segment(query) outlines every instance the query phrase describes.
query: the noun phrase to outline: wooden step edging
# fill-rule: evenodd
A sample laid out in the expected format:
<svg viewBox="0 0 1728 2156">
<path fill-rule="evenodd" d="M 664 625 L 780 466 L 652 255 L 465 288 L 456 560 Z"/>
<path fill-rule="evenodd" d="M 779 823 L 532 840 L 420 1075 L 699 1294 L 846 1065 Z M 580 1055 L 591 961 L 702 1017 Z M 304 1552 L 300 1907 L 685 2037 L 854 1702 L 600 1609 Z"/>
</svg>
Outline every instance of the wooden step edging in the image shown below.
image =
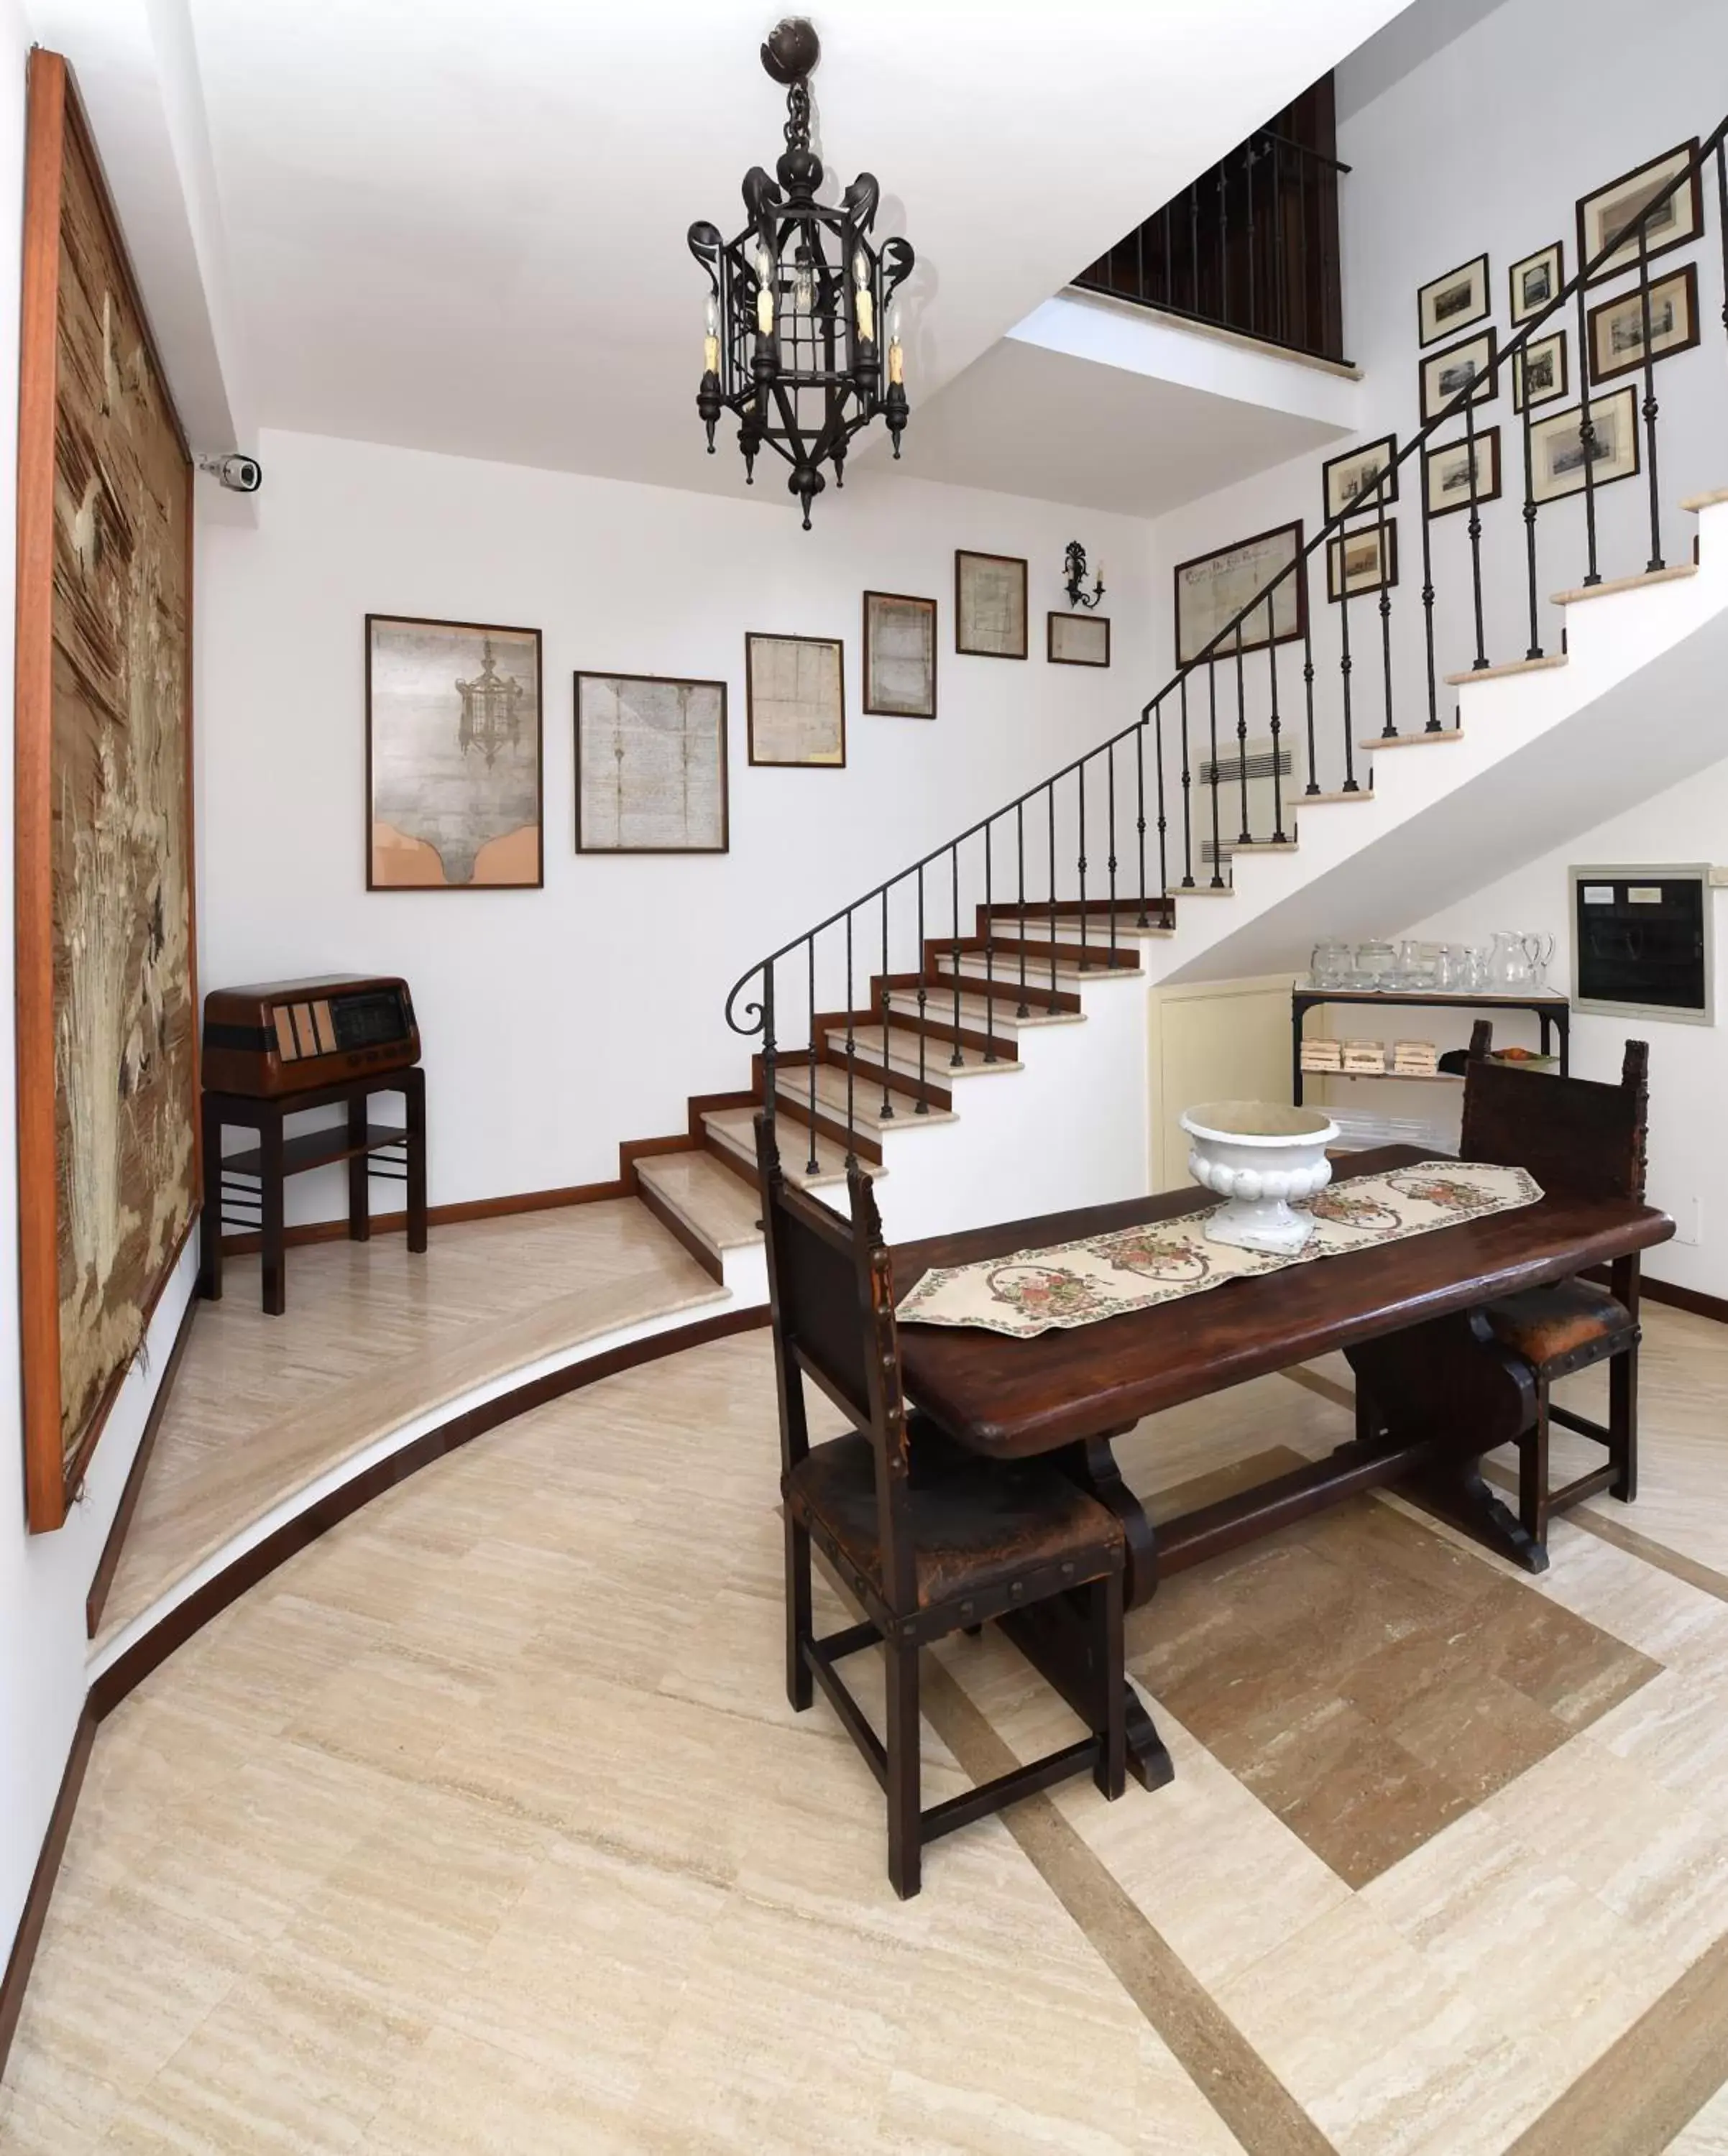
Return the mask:
<svg viewBox="0 0 1728 2156">
<path fill-rule="evenodd" d="M 1358 751 L 1369 752 L 1417 746 L 1434 745 L 1459 742 L 1463 737 L 1461 726 L 1429 732 L 1424 731 L 1412 734 L 1371 737 L 1359 741 Z"/>
<path fill-rule="evenodd" d="M 1694 578 L 1699 573 L 1697 565 L 1686 562 L 1553 594 L 1551 603 L 1563 607 L 1658 584 Z"/>
<path fill-rule="evenodd" d="M 1490 665 L 1486 668 L 1449 674 L 1443 676 L 1443 682 L 1448 686 L 1463 686 L 1476 682 L 1492 680 L 1564 667 L 1569 663 L 1565 652 Z"/>
</svg>

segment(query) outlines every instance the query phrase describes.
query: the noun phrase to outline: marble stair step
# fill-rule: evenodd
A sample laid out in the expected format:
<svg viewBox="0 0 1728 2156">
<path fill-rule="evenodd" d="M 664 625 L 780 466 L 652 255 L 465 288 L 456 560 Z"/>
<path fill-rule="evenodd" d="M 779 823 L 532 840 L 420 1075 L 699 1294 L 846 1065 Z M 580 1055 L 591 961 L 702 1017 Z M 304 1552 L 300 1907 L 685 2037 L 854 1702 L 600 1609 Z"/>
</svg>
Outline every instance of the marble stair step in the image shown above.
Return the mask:
<svg viewBox="0 0 1728 2156">
<path fill-rule="evenodd" d="M 1041 916 L 1028 914 L 1022 931 L 1018 919 L 997 924 L 999 935 L 1005 932 L 1017 941 L 1077 945 L 1081 942 L 1082 916 L 1057 914 L 1053 930 L 1048 913 Z M 1136 922 L 1137 901 L 1128 901 L 1119 909 L 1113 927 L 1119 950 L 1143 941 L 1165 939 L 1175 936 L 1176 930 L 1157 921 L 1142 927 Z M 1088 914 L 1084 918 L 1084 938 L 1089 948 L 1108 948 L 1112 926 L 1108 914 Z"/>
<path fill-rule="evenodd" d="M 945 979 L 951 979 L 957 971 L 962 981 L 994 981 L 1003 990 L 1011 990 L 1017 1001 L 1021 972 L 1019 954 L 998 952 L 987 959 L 985 952 L 961 952 L 957 966 L 952 953 L 938 953 L 934 960 L 934 972 Z M 1075 963 L 1059 959 L 1054 970 L 1057 988 L 1069 988 L 1113 979 L 1144 982 L 1146 974 L 1140 965 L 1089 967 L 1083 970 Z M 1047 964 L 1033 970 L 1029 965 L 1027 977 L 1029 993 L 1036 984 L 1049 985 L 1052 972 Z"/>
<path fill-rule="evenodd" d="M 844 1147 L 819 1133 L 816 1141 L 817 1171 L 809 1170 L 810 1132 L 807 1123 L 784 1122 L 779 1125 L 782 1168 L 789 1183 L 800 1188 L 815 1188 L 846 1183 L 846 1164 Z M 754 1119 L 757 1111 L 753 1106 L 711 1111 L 702 1118 L 710 1142 L 730 1159 L 739 1163 L 753 1179 L 756 1172 Z M 861 1158 L 858 1165 L 873 1180 L 887 1173 L 883 1166 Z"/>
<path fill-rule="evenodd" d="M 754 1194 L 731 1172 L 705 1151 L 693 1149 L 637 1158 L 635 1168 L 639 1183 L 681 1220 L 717 1258 L 728 1250 L 747 1247 L 760 1240 L 760 1206 Z"/>
<path fill-rule="evenodd" d="M 1033 997 L 1028 1016 L 1016 1015 L 1018 996 L 1017 966 L 1014 996 L 1005 1002 L 999 993 L 987 1006 L 985 998 L 963 990 L 959 998 L 960 1029 L 985 1034 L 988 1018 L 990 1032 L 999 1040 L 1013 1040 L 1020 1031 L 1029 1027 L 1084 1023 L 1083 1013 L 1065 1010 L 1054 1013 L 1041 1009 Z M 951 988 L 933 984 L 927 988 L 925 1013 L 929 1024 L 954 1025 L 954 1001 Z M 918 992 L 915 988 L 898 988 L 887 992 L 888 1009 L 916 1025 L 918 1013 Z"/>
<path fill-rule="evenodd" d="M 1017 1071 L 1025 1067 L 1018 1060 L 999 1050 L 995 1062 L 985 1063 L 981 1050 L 963 1049 L 964 1061 L 958 1066 L 949 1063 L 954 1044 L 932 1033 L 924 1038 L 922 1076 L 928 1085 L 946 1090 L 951 1080 L 964 1076 Z M 920 1075 L 920 1034 L 916 1025 L 890 1027 L 887 1036 L 888 1067 L 899 1074 L 917 1080 Z M 879 1026 L 855 1027 L 853 1038 L 857 1055 L 879 1065 L 883 1055 L 883 1031 Z M 842 1029 L 826 1034 L 828 1044 L 836 1053 L 844 1054 L 846 1037 Z M 928 1012 L 933 1021 L 942 1019 L 940 1001 Z M 1000 1025 L 995 1038 L 1002 1038 Z"/>
<path fill-rule="evenodd" d="M 856 1074 L 848 1117 L 848 1074 L 843 1067 L 820 1063 L 815 1071 L 816 1114 L 841 1127 L 878 1139 L 882 1132 L 898 1130 L 913 1123 L 914 1101 L 908 1095 L 890 1094 L 892 1115 L 885 1118 L 882 1113 L 882 1086 L 861 1068 Z M 811 1070 L 808 1062 L 790 1055 L 776 1068 L 776 1097 L 782 1108 L 801 1116 L 810 1113 Z M 957 1120 L 952 1110 L 932 1106 L 915 1121 L 918 1127 Z"/>
</svg>

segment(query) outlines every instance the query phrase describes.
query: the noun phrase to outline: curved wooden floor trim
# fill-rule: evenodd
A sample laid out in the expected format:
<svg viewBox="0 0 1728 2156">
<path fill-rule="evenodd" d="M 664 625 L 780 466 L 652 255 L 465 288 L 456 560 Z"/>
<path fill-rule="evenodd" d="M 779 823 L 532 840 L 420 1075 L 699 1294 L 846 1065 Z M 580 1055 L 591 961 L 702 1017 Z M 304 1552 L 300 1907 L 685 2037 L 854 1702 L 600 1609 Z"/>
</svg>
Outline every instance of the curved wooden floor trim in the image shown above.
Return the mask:
<svg viewBox="0 0 1728 2156">
<path fill-rule="evenodd" d="M 354 1471 L 210 1571 L 157 1617 L 123 1637 L 91 1676 L 88 1694 L 89 1709 L 99 1722 L 186 1640 L 289 1558 L 375 1498 L 431 1463 L 500 1424 L 586 1385 L 631 1368 L 767 1324 L 768 1306 L 760 1303 L 723 1311 L 691 1323 L 656 1331 L 593 1354 L 580 1355 L 466 1409 L 462 1409 Z"/>
</svg>

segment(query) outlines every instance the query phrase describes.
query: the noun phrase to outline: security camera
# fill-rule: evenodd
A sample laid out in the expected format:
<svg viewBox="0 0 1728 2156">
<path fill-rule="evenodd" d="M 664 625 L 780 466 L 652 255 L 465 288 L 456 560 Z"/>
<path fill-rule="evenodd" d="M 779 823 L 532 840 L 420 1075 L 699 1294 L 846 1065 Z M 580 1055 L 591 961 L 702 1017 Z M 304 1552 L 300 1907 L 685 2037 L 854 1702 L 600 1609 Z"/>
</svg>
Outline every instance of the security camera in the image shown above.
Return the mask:
<svg viewBox="0 0 1728 2156">
<path fill-rule="evenodd" d="M 262 485 L 261 465 L 255 458 L 236 453 L 224 455 L 201 454 L 195 459 L 200 469 L 213 475 L 225 489 L 243 494 L 255 494 Z"/>
</svg>

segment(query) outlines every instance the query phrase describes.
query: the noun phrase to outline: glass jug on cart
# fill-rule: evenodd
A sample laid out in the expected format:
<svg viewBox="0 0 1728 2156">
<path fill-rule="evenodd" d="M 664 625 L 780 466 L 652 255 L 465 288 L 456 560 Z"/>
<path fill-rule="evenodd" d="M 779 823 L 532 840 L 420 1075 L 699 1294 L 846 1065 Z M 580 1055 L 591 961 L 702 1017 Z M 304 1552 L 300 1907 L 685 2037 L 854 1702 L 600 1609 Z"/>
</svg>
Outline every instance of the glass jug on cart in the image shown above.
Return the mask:
<svg viewBox="0 0 1728 2156">
<path fill-rule="evenodd" d="M 1535 972 L 1525 947 L 1523 936 L 1517 931 L 1494 932 L 1490 952 L 1488 986 L 1489 992 L 1504 994 L 1525 993 L 1531 990 Z"/>
</svg>

